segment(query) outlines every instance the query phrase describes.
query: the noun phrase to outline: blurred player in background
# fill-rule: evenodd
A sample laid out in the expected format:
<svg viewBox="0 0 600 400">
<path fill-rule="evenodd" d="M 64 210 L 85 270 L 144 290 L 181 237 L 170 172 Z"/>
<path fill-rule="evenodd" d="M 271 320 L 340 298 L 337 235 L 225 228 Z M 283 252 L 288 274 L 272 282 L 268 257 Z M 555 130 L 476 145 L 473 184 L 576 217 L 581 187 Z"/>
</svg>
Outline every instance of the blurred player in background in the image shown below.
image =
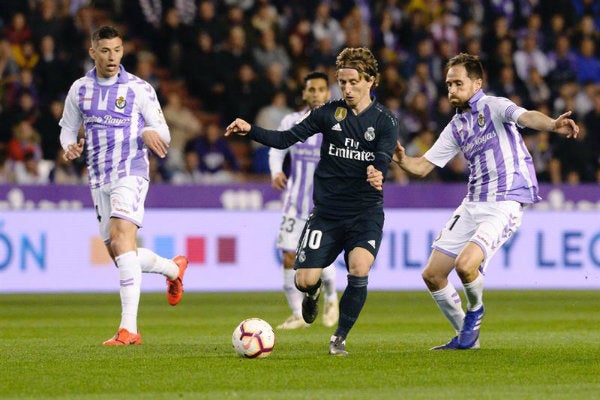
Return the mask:
<svg viewBox="0 0 600 400">
<path fill-rule="evenodd" d="M 118 332 L 103 345 L 141 345 L 142 339 L 137 326 L 137 320 L 142 272 L 162 274 L 167 277 L 167 299 L 172 306 L 178 304 L 183 294 L 183 277 L 188 264 L 185 256 L 178 256 L 171 260 L 160 257 L 150 250 L 137 247 L 136 240 L 137 231 L 143 225 L 144 205 L 149 183 L 149 169 L 148 148 L 162 159 L 166 156 L 170 138 L 170 134 L 154 89 L 146 82 L 124 70 L 120 63 L 123 56 L 123 44 L 121 35 L 114 27 L 104 26 L 94 32 L 89 53 L 95 64 L 94 68 L 83 77 L 74 82 L 69 91 L 60 123 L 61 128 L 60 139 L 67 160 L 73 160 L 81 156 L 86 145 L 89 182 L 102 238 L 119 271 L 122 314 Z M 85 138 L 77 140 L 78 132 L 83 123 Z"/>
<path fill-rule="evenodd" d="M 301 121 L 286 131 L 266 130 L 237 118 L 226 128 L 225 136 L 235 133 L 242 135 L 248 134 L 251 139 L 271 147 L 286 148 L 299 141 L 303 142 L 315 134 L 322 133 L 321 158 L 314 175 L 314 208 L 305 226 L 295 260 L 295 283 L 297 288 L 305 293 L 302 305 L 302 314 L 305 322 L 312 323 L 318 315 L 318 302 L 322 283 L 321 276 L 323 268 L 332 263 L 343 250 L 348 273 L 347 285 L 339 303 L 339 319 L 337 328 L 329 343 L 329 355 L 346 355 L 345 340 L 356 321 L 366 301 L 369 271 L 379 250 L 384 219 L 383 202 L 383 179 L 392 157 L 399 132 L 399 123 L 390 111 L 371 97 L 369 92 L 377 86 L 379 77 L 378 63 L 368 48 L 345 48 L 336 58 L 337 80 L 344 98 L 332 101 L 314 109 Z"/>
<path fill-rule="evenodd" d="M 478 57 L 463 53 L 448 60 L 446 82 L 450 102 L 456 109 L 456 113 L 429 151 L 419 158 L 406 156 L 404 148 L 398 143 L 393 160 L 407 172 L 423 178 L 437 166 L 442 167 L 461 151 L 468 161 L 470 173 L 467 196 L 456 210 L 432 245 L 433 249 L 422 276 L 437 305 L 458 334 L 447 343 L 431 350 L 479 348 L 479 332 L 484 314 L 483 293 L 483 276 L 490 259 L 521 225 L 523 207 L 539 201 L 538 186 L 531 157 L 517 128 L 521 127 L 554 132 L 571 137 L 577 137 L 579 128 L 569 116 L 571 111 L 553 119 L 538 111 L 529 111 L 502 97 L 487 96 L 482 90 L 484 70 Z M 461 280 L 467 302 L 465 315 L 460 297 L 447 277 L 454 268 Z"/>
<path fill-rule="evenodd" d="M 269 164 L 272 180 L 272 186 L 279 190 L 286 190 L 284 197 L 283 216 L 276 247 L 282 250 L 284 290 L 292 315 L 276 328 L 281 329 L 294 329 L 309 326 L 302 317 L 302 306 L 303 294 L 294 286 L 294 258 L 301 234 L 313 205 L 312 197 L 314 172 L 319 161 L 322 138 L 322 134 L 317 134 L 308 138 L 302 143 L 297 143 L 286 149 L 280 149 L 270 148 L 269 153 Z M 297 123 L 311 110 L 325 103 L 330 97 L 327 74 L 319 72 L 311 72 L 304 79 L 305 86 L 302 95 L 308 107 L 303 110 L 289 114 L 280 123 L 279 130 L 288 130 Z M 338 320 L 338 302 L 335 282 L 336 278 L 335 264 L 323 269 L 322 276 L 325 300 L 323 318 L 323 324 L 328 327 L 334 326 Z M 283 171 L 284 158 L 290 153 L 290 171 L 288 178 Z"/>
</svg>

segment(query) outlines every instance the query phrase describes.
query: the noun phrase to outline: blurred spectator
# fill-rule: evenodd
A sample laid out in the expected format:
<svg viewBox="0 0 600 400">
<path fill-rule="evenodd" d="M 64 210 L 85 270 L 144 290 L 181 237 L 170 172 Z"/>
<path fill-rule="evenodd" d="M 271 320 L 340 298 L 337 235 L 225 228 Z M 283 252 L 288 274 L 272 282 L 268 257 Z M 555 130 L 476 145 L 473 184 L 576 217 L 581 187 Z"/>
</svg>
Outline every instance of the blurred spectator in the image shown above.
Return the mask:
<svg viewBox="0 0 600 400">
<path fill-rule="evenodd" d="M 217 53 L 217 64 L 219 67 L 219 75 L 217 79 L 226 84 L 230 83 L 237 75 L 243 65 L 249 65 L 253 70 L 253 57 L 251 51 L 246 42 L 246 34 L 244 30 L 241 26 L 234 26 L 230 28 L 227 39 L 219 49 Z"/>
<path fill-rule="evenodd" d="M 294 110 L 288 107 L 287 102 L 287 94 L 283 91 L 276 91 L 272 98 L 271 103 L 261 108 L 258 112 L 255 122 L 255 124 L 266 129 L 275 130 L 279 127 L 281 120 L 288 114 L 292 113 Z"/>
<path fill-rule="evenodd" d="M 507 98 L 518 97 L 522 99 L 526 97 L 527 95 L 526 89 L 521 81 L 516 76 L 513 68 L 509 65 L 505 65 L 499 70 L 499 75 L 490 82 L 489 92 L 494 95 Z"/>
<path fill-rule="evenodd" d="M 576 139 L 567 139 L 563 137 L 558 138 L 553 152 L 554 156 L 559 162 L 562 182 L 572 184 L 578 184 L 582 182 L 596 182 L 596 166 L 595 159 L 597 155 L 592 154 L 592 150 L 587 142 L 587 128 L 584 124 L 580 124 L 580 131 Z"/>
<path fill-rule="evenodd" d="M 36 87 L 39 88 L 40 98 L 44 104 L 49 104 L 54 98 L 65 98 L 69 87 L 69 75 L 64 73 L 69 69 L 67 65 L 62 59 L 58 57 L 55 46 L 55 41 L 54 37 L 50 35 L 46 35 L 41 38 L 40 43 L 40 59 L 34 69 Z"/>
<path fill-rule="evenodd" d="M 2 87 L 7 84 L 8 84 L 17 79 L 19 70 L 19 66 L 15 61 L 13 57 L 10 42 L 4 37 L 0 37 L 0 96 L 3 92 Z"/>
<path fill-rule="evenodd" d="M 549 60 L 545 53 L 539 48 L 536 35 L 530 33 L 524 38 L 522 47 L 515 51 L 514 58 L 515 69 L 518 77 L 524 82 L 529 78 L 529 71 L 534 68 L 538 70 L 539 74 L 544 78 L 549 72 Z"/>
<path fill-rule="evenodd" d="M 64 158 L 64 151 L 61 147 L 56 154 L 53 167 L 50 170 L 48 178 L 51 183 L 63 185 L 73 185 L 82 183 L 81 178 L 81 173 L 78 169 L 78 164 L 67 161 Z"/>
<path fill-rule="evenodd" d="M 25 41 L 29 41 L 33 40 L 33 34 L 31 29 L 27 23 L 27 20 L 25 14 L 21 12 L 16 12 L 11 18 L 9 23 L 4 27 L 3 32 L 4 36 L 9 40 L 14 52 L 14 49 L 22 45 Z"/>
<path fill-rule="evenodd" d="M 551 165 L 553 157 L 553 150 L 550 141 L 551 134 L 545 130 L 537 132 L 523 135 L 524 142 L 532 157 L 537 178 L 539 182 L 560 182 L 560 176 L 556 177 L 556 169 L 553 169 Z"/>
<path fill-rule="evenodd" d="M 13 162 L 9 159 L 8 155 L 8 151 L 6 146 L 4 143 L 0 143 L 0 184 L 6 184 L 15 183 L 15 178 L 13 168 Z"/>
<path fill-rule="evenodd" d="M 264 99 L 264 89 L 259 81 L 253 68 L 250 64 L 243 64 L 238 71 L 236 79 L 229 83 L 226 88 L 225 93 L 225 107 L 222 111 L 225 120 L 232 120 L 237 117 L 247 120 L 254 120 L 259 109 L 266 103 Z"/>
<path fill-rule="evenodd" d="M 565 35 L 557 36 L 554 48 L 548 52 L 548 57 L 550 64 L 549 68 L 550 72 L 548 77 L 551 84 L 551 88 L 555 93 L 560 85 L 569 81 L 574 81 L 577 77 L 577 55 L 571 48 L 570 39 Z"/>
<path fill-rule="evenodd" d="M 421 93 L 425 95 L 428 106 L 427 108 L 431 109 L 436 100 L 438 95 L 437 88 L 430 74 L 429 65 L 425 62 L 418 62 L 416 65 L 414 74 L 410 78 L 407 83 L 406 103 L 411 103 L 413 98 L 416 93 Z"/>
<path fill-rule="evenodd" d="M 213 0 L 201 0 L 198 5 L 197 10 L 196 17 L 193 23 L 193 30 L 197 36 L 200 32 L 205 32 L 210 37 L 212 42 L 220 42 L 223 38 L 223 34 L 220 22 L 218 21 L 215 4 Z"/>
<path fill-rule="evenodd" d="M 64 105 L 63 101 L 55 99 L 46 107 L 41 111 L 39 117 L 34 124 L 34 128 L 39 132 L 41 139 L 41 145 L 43 158 L 47 160 L 54 160 L 59 156 L 57 155 L 61 148 L 58 144 L 59 143 L 60 129 L 59 122 L 62 116 Z"/>
<path fill-rule="evenodd" d="M 22 160 L 16 161 L 14 163 L 15 184 L 27 185 L 44 184 L 49 183 L 49 175 L 50 165 L 42 160 L 40 160 L 34 152 L 29 150 L 25 152 Z"/>
<path fill-rule="evenodd" d="M 600 180 L 598 180 L 600 171 L 600 88 L 597 85 L 592 95 L 593 109 L 586 114 L 583 119 L 583 125 L 585 125 L 587 134 L 585 140 L 589 147 L 592 153 L 592 161 L 595 166 L 597 180 L 600 184 Z"/>
<path fill-rule="evenodd" d="M 550 100 L 551 96 L 551 92 L 549 87 L 536 69 L 534 68 L 529 70 L 529 79 L 525 83 L 525 87 L 527 91 L 527 98 L 530 103 L 528 108 L 536 108 L 543 104 L 547 104 Z"/>
<path fill-rule="evenodd" d="M 199 155 L 201 172 L 210 174 L 211 181 L 221 182 L 222 183 L 235 181 L 235 172 L 239 171 L 239 166 L 237 160 L 230 147 L 227 141 L 223 136 L 221 127 L 217 123 L 211 122 L 206 127 L 205 134 L 190 140 L 185 147 L 185 152 L 192 150 Z"/>
<path fill-rule="evenodd" d="M 171 179 L 171 183 L 178 185 L 189 184 L 200 184 L 209 183 L 210 179 L 206 173 L 202 173 L 199 168 L 200 166 L 200 157 L 197 152 L 192 149 L 189 149 L 183 153 L 183 159 L 184 161 L 182 167 L 174 172 Z"/>
<path fill-rule="evenodd" d="M 168 102 L 163 108 L 163 113 L 170 129 L 171 137 L 171 141 L 169 147 L 167 161 L 167 167 L 173 170 L 184 168 L 184 148 L 186 143 L 191 139 L 201 134 L 202 130 L 202 125 L 199 119 L 189 107 L 183 102 L 186 95 L 183 89 L 171 91 L 166 97 Z"/>
<path fill-rule="evenodd" d="M 284 47 L 276 41 L 275 30 L 266 27 L 261 31 L 258 45 L 252 47 L 252 51 L 253 57 L 259 73 L 264 73 L 272 64 L 279 64 L 282 69 L 282 74 L 287 75 L 291 67 L 291 61 Z"/>
<path fill-rule="evenodd" d="M 457 28 L 460 24 L 460 20 L 455 17 L 449 9 L 444 9 L 440 17 L 433 22 L 430 26 L 430 32 L 435 44 L 439 46 L 440 41 L 444 41 L 448 43 L 452 54 L 457 54 L 459 50 L 459 37 Z"/>
<path fill-rule="evenodd" d="M 325 2 L 320 2 L 316 9 L 312 26 L 312 31 L 315 41 L 319 41 L 326 38 L 331 40 L 331 44 L 332 52 L 337 54 L 338 50 L 343 46 L 346 40 L 346 36 L 339 21 L 332 17 L 330 13 L 331 12 L 330 5 Z"/>
<path fill-rule="evenodd" d="M 347 38 L 346 42 L 346 46 L 351 47 L 372 47 L 372 31 L 368 23 L 368 19 L 364 14 L 364 9 L 357 5 L 355 5 L 343 19 L 341 25 Z M 348 38 L 351 34 L 355 36 L 356 43 L 348 43 Z"/>
<path fill-rule="evenodd" d="M 20 45 L 12 47 L 13 57 L 18 66 L 22 69 L 32 69 L 36 66 L 39 61 L 40 57 L 35 48 L 34 43 L 30 40 L 26 40 Z"/>
<path fill-rule="evenodd" d="M 216 54 L 214 50 L 213 39 L 210 34 L 204 31 L 200 31 L 197 35 L 196 40 L 196 45 L 191 48 L 186 58 L 187 60 L 183 67 L 186 85 L 191 95 L 197 98 L 201 101 L 201 107 L 205 110 L 211 112 L 218 111 L 222 105 L 225 88 L 224 84 L 218 80 L 220 65 L 216 59 Z"/>
<path fill-rule="evenodd" d="M 596 44 L 593 38 L 588 37 L 584 37 L 581 42 L 579 47 L 579 51 L 577 54 L 577 71 L 576 69 L 577 78 L 580 84 L 585 84 L 589 82 L 600 83 L 600 58 L 596 56 Z"/>
<path fill-rule="evenodd" d="M 39 134 L 27 120 L 22 120 L 13 127 L 13 136 L 8 145 L 8 155 L 11 160 L 16 161 L 24 161 L 27 154 L 31 155 L 37 160 L 42 159 L 42 152 L 40 143 L 41 141 Z"/>
</svg>

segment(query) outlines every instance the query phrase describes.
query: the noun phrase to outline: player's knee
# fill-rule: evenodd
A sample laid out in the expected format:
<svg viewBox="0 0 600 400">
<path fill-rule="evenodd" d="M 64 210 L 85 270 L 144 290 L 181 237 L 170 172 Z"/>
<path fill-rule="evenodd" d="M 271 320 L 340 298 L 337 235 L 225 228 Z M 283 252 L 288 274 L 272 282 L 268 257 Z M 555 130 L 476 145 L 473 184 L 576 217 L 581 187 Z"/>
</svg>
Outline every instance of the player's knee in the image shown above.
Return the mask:
<svg viewBox="0 0 600 400">
<path fill-rule="evenodd" d="M 427 287 L 431 289 L 436 290 L 436 288 L 440 286 L 441 282 L 446 278 L 442 276 L 442 275 L 431 270 L 426 268 L 422 273 L 422 278 Z"/>
</svg>

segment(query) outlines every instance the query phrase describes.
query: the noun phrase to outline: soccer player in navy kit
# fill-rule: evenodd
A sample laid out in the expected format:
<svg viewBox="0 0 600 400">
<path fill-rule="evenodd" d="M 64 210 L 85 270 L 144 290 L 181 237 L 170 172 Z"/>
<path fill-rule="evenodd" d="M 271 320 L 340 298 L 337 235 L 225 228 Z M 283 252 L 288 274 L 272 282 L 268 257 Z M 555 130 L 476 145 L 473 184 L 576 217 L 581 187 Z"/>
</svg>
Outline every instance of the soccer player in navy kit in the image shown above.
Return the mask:
<svg viewBox="0 0 600 400">
<path fill-rule="evenodd" d="M 556 132 L 569 137 L 577 137 L 579 128 L 569 116 L 571 111 L 553 119 L 538 111 L 524 109 L 506 98 L 485 95 L 482 90 L 483 68 L 478 57 L 463 53 L 449 59 L 446 81 L 450 103 L 458 110 L 429 151 L 420 157 L 408 157 L 399 143 L 393 160 L 408 173 L 424 177 L 437 166 L 442 167 L 461 151 L 467 160 L 470 173 L 467 196 L 456 210 L 432 245 L 433 250 L 422 275 L 427 286 L 438 307 L 458 333 L 447 343 L 433 348 L 432 350 L 472 349 L 479 348 L 479 331 L 484 314 L 483 295 L 483 274 L 491 258 L 520 226 L 524 206 L 539 201 L 538 186 L 532 159 L 516 126 Z M 467 302 L 466 313 L 462 309 L 461 300 L 453 285 L 447 278 L 454 268 L 461 280 Z"/>
<path fill-rule="evenodd" d="M 329 353 L 333 355 L 346 355 L 345 339 L 356 321 L 365 303 L 367 294 L 368 274 L 380 247 L 384 219 L 383 204 L 383 180 L 395 148 L 399 132 L 398 121 L 390 111 L 371 97 L 369 92 L 376 87 L 379 77 L 377 61 L 368 48 L 345 48 L 336 59 L 337 78 L 344 99 L 332 101 L 312 110 L 300 123 L 285 131 L 273 131 L 254 126 L 239 118 L 232 122 L 226 129 L 225 136 L 235 133 L 242 135 L 248 134 L 251 139 L 271 147 L 286 148 L 317 133 L 322 132 L 321 158 L 314 175 L 314 207 L 305 227 L 296 255 L 295 264 L 296 274 L 295 283 L 299 290 L 305 293 L 302 306 L 303 319 L 308 323 L 313 323 L 318 313 L 318 301 L 320 293 L 322 268 L 331 264 L 343 250 L 348 273 L 347 285 L 339 303 L 339 316 L 338 327 L 330 340 Z"/>
</svg>

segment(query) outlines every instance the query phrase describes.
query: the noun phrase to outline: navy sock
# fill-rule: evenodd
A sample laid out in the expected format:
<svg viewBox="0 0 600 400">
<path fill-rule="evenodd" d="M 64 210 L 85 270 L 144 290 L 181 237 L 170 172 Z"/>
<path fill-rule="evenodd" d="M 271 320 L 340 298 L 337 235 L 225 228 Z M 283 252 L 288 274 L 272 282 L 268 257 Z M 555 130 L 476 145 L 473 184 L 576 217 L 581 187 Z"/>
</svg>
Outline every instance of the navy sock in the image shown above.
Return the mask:
<svg viewBox="0 0 600 400">
<path fill-rule="evenodd" d="M 368 276 L 360 277 L 349 275 L 347 276 L 348 284 L 340 300 L 339 307 L 340 314 L 339 317 L 338 327 L 335 332 L 335 336 L 341 337 L 345 339 L 356 321 L 366 301 L 367 295 Z"/>
</svg>

